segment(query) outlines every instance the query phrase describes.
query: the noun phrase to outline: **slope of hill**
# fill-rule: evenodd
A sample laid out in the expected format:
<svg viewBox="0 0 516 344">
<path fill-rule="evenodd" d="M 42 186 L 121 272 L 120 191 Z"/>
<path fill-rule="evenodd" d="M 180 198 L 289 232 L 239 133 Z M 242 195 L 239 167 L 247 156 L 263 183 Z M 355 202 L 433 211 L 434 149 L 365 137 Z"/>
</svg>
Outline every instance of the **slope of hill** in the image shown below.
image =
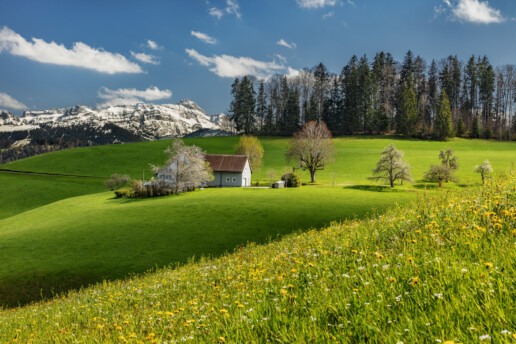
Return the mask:
<svg viewBox="0 0 516 344">
<path fill-rule="evenodd" d="M 513 173 L 487 185 L 454 193 L 440 193 L 438 197 L 423 198 L 412 205 L 392 210 L 375 219 L 336 224 L 326 229 L 290 236 L 264 246 L 251 245 L 223 258 L 203 260 L 175 270 L 167 269 L 127 281 L 109 282 L 77 292 L 55 301 L 0 313 L 0 341 L 39 342 L 51 338 L 57 342 L 162 342 L 261 343 L 265 342 L 296 343 L 318 342 L 441 343 L 513 342 L 516 329 L 515 311 L 516 257 L 513 253 L 516 222 L 516 177 Z"/>
<path fill-rule="evenodd" d="M 337 151 L 336 160 L 317 173 L 317 180 L 321 182 L 333 182 L 333 174 L 337 183 L 371 183 L 367 178 L 376 164 L 384 147 L 392 143 L 405 153 L 405 159 L 412 165 L 412 174 L 416 180 L 421 180 L 431 164 L 439 164 L 439 150 L 453 148 L 458 157 L 459 169 L 457 173 L 463 183 L 471 183 L 479 180 L 473 170 L 474 166 L 482 163 L 485 159 L 489 159 L 495 169 L 502 170 L 510 167 L 512 162 L 516 162 L 516 143 L 479 140 L 455 139 L 447 142 L 405 139 L 396 136 L 362 137 L 338 137 L 334 139 Z M 115 172 L 128 174 L 136 178 L 141 178 L 143 170 L 148 178 L 152 174 L 148 164 L 163 164 L 166 158 L 162 151 L 171 143 L 170 139 L 161 141 L 82 148 L 62 151 L 29 158 L 4 165 L 1 168 L 23 171 L 45 172 L 106 177 Z M 264 147 L 264 165 L 253 174 L 253 180 L 269 180 L 269 170 L 276 170 L 276 179 L 280 177 L 283 170 L 291 170 L 295 163 L 286 161 L 285 154 L 288 148 L 289 138 L 260 137 L 261 142 Z M 195 144 L 212 154 L 233 154 L 239 137 L 189 138 L 184 140 L 188 144 Z M 309 180 L 309 172 L 297 170 L 303 181 Z"/>
<path fill-rule="evenodd" d="M 324 187 L 276 190 L 266 189 L 209 189 L 177 196 L 140 200 L 113 199 L 113 193 L 109 192 L 66 199 L 0 221 L 0 304 L 11 306 L 49 296 L 54 292 L 64 291 L 108 279 L 122 278 L 132 273 L 139 273 L 151 268 L 186 262 L 189 258 L 210 255 L 218 256 L 250 241 L 262 243 L 268 239 L 300 230 L 323 226 L 333 221 L 365 216 L 375 210 L 381 211 L 395 202 L 403 203 L 415 198 L 417 194 L 409 192 L 370 192 L 340 187 Z"/>
</svg>

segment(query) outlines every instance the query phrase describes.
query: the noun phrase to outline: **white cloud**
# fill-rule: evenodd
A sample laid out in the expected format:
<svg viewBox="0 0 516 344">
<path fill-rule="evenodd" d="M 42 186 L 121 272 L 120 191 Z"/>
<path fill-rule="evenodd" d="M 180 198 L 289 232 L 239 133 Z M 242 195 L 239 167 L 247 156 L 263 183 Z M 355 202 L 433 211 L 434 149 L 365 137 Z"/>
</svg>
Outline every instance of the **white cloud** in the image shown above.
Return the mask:
<svg viewBox="0 0 516 344">
<path fill-rule="evenodd" d="M 338 0 L 296 0 L 297 3 L 300 7 L 305 8 L 322 8 L 328 6 L 332 6 L 336 5 L 337 1 Z"/>
<path fill-rule="evenodd" d="M 213 7 L 209 9 L 209 13 L 210 15 L 215 17 L 220 20 L 225 14 L 232 15 L 230 14 L 235 15 L 236 18 L 241 18 L 241 14 L 239 5 L 237 0 L 226 0 L 226 6 L 224 9 L 220 9 L 216 7 Z"/>
<path fill-rule="evenodd" d="M 285 39 L 281 39 L 275 44 L 291 49 L 296 47 L 296 43 L 293 42 L 289 43 L 284 40 Z"/>
<path fill-rule="evenodd" d="M 327 13 L 322 16 L 323 19 L 326 19 L 334 16 L 335 12 L 333 11 L 331 11 Z"/>
<path fill-rule="evenodd" d="M 227 77 L 231 78 L 240 77 L 247 75 L 251 75 L 265 79 L 286 69 L 284 65 L 275 61 L 267 62 L 259 61 L 249 57 L 237 57 L 226 55 L 212 55 L 212 57 L 205 56 L 192 49 L 186 49 L 187 54 L 204 66 L 209 67 L 210 71 L 221 77 Z"/>
<path fill-rule="evenodd" d="M 173 94 L 169 89 L 161 90 L 156 87 L 150 87 L 144 90 L 138 90 L 133 88 L 129 89 L 122 89 L 112 90 L 103 86 L 98 93 L 98 97 L 104 100 L 102 104 L 97 104 L 97 108 L 105 108 L 110 106 L 123 105 L 132 105 L 146 101 L 153 101 L 170 98 Z"/>
<path fill-rule="evenodd" d="M 227 7 L 225 9 L 227 14 L 233 14 L 238 18 L 242 17 L 241 16 L 241 14 L 239 11 L 239 5 L 237 1 L 238 0 L 226 0 Z"/>
<path fill-rule="evenodd" d="M 217 42 L 218 41 L 214 38 L 204 33 L 192 30 L 191 33 L 191 35 L 195 37 L 208 44 L 216 44 Z"/>
<path fill-rule="evenodd" d="M 40 38 L 34 38 L 30 41 L 25 40 L 22 36 L 5 26 L 0 31 L 0 52 L 6 51 L 13 55 L 26 57 L 31 60 L 43 63 L 77 67 L 89 69 L 108 74 L 123 73 L 143 73 L 141 67 L 137 64 L 128 60 L 120 54 L 105 51 L 101 48 L 99 49 L 93 48 L 81 42 L 76 42 L 71 49 L 67 49 L 63 44 L 59 44 L 53 41 L 49 43 Z"/>
<path fill-rule="evenodd" d="M 145 43 L 147 43 L 146 46 L 153 50 L 161 50 L 162 48 L 162 47 L 158 45 L 155 41 L 149 40 Z"/>
<path fill-rule="evenodd" d="M 0 92 L 0 107 L 4 107 L 6 108 L 18 110 L 22 110 L 27 109 L 26 105 L 20 102 L 9 95 L 5 93 Z"/>
<path fill-rule="evenodd" d="M 490 7 L 488 1 L 474 0 L 459 0 L 453 3 L 449 0 L 442 0 L 451 10 L 454 18 L 460 21 L 482 24 L 503 23 L 505 19 L 499 10 Z M 438 15 L 446 11 L 441 7 L 439 7 L 434 9 L 435 14 Z"/>
<path fill-rule="evenodd" d="M 143 63 L 147 63 L 156 65 L 160 64 L 160 63 L 155 56 L 151 54 L 139 53 L 135 53 L 132 51 L 131 50 L 131 55 L 136 59 L 142 62 Z"/>
<path fill-rule="evenodd" d="M 220 20 L 223 15 L 224 15 L 223 11 L 215 7 L 209 9 L 209 13 L 210 15 L 215 17 Z"/>
</svg>

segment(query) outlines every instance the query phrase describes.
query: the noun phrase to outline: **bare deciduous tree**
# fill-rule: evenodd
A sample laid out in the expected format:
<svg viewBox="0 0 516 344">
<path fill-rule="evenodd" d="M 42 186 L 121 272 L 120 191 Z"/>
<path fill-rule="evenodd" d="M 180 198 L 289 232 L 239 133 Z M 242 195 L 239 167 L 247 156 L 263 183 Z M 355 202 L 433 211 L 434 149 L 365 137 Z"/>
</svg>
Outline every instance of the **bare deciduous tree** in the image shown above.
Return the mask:
<svg viewBox="0 0 516 344">
<path fill-rule="evenodd" d="M 208 162 L 204 160 L 205 153 L 200 147 L 193 145 L 187 147 L 182 140 L 178 139 L 174 141 L 172 146 L 167 148 L 165 152 L 168 156 L 165 167 L 161 168 L 155 166 L 151 166 L 154 171 L 169 175 L 168 183 L 176 193 L 184 192 L 203 185 L 213 179 L 213 174 Z"/>
<path fill-rule="evenodd" d="M 438 182 L 440 188 L 441 186 L 442 188 L 442 182 L 445 181 L 447 182 L 451 180 L 451 181 L 455 181 L 456 177 L 454 176 L 453 171 L 448 165 L 443 163 L 444 164 L 438 165 L 432 165 L 428 171 L 426 172 L 425 179 L 426 179 L 430 181 Z"/>
<path fill-rule="evenodd" d="M 316 171 L 322 169 L 333 157 L 335 150 L 331 133 L 324 122 L 310 121 L 304 125 L 300 131 L 296 132 L 290 142 L 290 148 L 286 155 L 289 161 L 298 161 L 301 168 L 310 172 L 311 180 L 312 183 L 316 181 L 315 178 Z"/>
<path fill-rule="evenodd" d="M 377 163 L 376 168 L 372 170 L 373 176 L 368 179 L 379 181 L 385 181 L 390 184 L 391 187 L 394 187 L 394 183 L 396 180 L 405 181 L 412 181 L 412 177 L 410 173 L 410 166 L 402 160 L 403 154 L 395 148 L 394 144 L 391 144 L 385 148 L 380 159 Z"/>
</svg>

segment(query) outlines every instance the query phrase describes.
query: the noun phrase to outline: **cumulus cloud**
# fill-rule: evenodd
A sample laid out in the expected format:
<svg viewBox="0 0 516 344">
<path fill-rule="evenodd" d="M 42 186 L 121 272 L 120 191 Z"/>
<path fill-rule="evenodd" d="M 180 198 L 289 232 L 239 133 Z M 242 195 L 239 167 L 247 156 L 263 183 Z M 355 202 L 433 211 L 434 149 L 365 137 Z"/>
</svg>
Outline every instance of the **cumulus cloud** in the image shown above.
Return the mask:
<svg viewBox="0 0 516 344">
<path fill-rule="evenodd" d="M 0 92 L 0 107 L 1 107 L 18 110 L 22 110 L 27 109 L 27 106 L 9 95 L 5 93 Z"/>
<path fill-rule="evenodd" d="M 490 7 L 488 1 L 474 0 L 458 0 L 452 3 L 450 0 L 442 0 L 451 10 L 453 18 L 460 21 L 482 24 L 503 23 L 505 19 L 499 10 Z M 434 10 L 435 14 L 438 15 L 445 12 L 443 7 L 436 7 Z"/>
<path fill-rule="evenodd" d="M 275 44 L 291 49 L 296 47 L 296 43 L 293 42 L 289 43 L 284 40 L 285 39 L 281 39 Z"/>
<path fill-rule="evenodd" d="M 143 71 L 139 65 L 130 61 L 120 54 L 108 52 L 99 47 L 99 49 L 93 48 L 81 42 L 74 43 L 72 49 L 67 49 L 63 44 L 59 44 L 53 41 L 50 43 L 38 38 L 32 38 L 30 42 L 9 28 L 5 26 L 0 31 L 0 52 L 5 51 L 13 55 L 25 57 L 31 60 L 43 63 L 84 68 L 107 74 L 124 73 L 142 73 Z"/>
<path fill-rule="evenodd" d="M 329 6 L 333 6 L 337 4 L 337 0 L 296 0 L 297 3 L 300 7 L 305 8 L 321 8 Z"/>
<path fill-rule="evenodd" d="M 192 49 L 186 49 L 187 54 L 202 65 L 208 67 L 210 71 L 221 77 L 227 77 L 231 78 L 240 77 L 247 75 L 252 75 L 258 78 L 266 79 L 275 74 L 285 70 L 286 68 L 283 64 L 275 61 L 266 62 L 264 61 L 259 61 L 249 57 L 237 57 L 226 55 L 212 55 L 211 57 L 205 56 Z"/>
<path fill-rule="evenodd" d="M 155 41 L 149 40 L 146 42 L 146 46 L 153 50 L 161 50 L 162 48 L 162 47 L 158 45 Z"/>
<path fill-rule="evenodd" d="M 134 88 L 129 88 L 113 90 L 103 86 L 98 93 L 98 97 L 104 100 L 102 104 L 97 104 L 97 108 L 105 108 L 110 106 L 123 105 L 132 105 L 147 101 L 153 101 L 167 99 L 172 96 L 172 92 L 168 89 L 162 90 L 156 87 L 150 87 L 144 90 L 138 90 Z"/>
<path fill-rule="evenodd" d="M 135 53 L 132 51 L 131 50 L 131 55 L 136 59 L 143 63 L 147 63 L 156 65 L 160 64 L 160 63 L 155 56 L 151 54 L 139 53 Z"/>
<path fill-rule="evenodd" d="M 208 44 L 216 44 L 217 42 L 218 41 L 214 38 L 204 33 L 192 30 L 191 33 L 191 35 L 195 37 Z"/>
<path fill-rule="evenodd" d="M 235 17 L 240 18 L 241 18 L 241 14 L 239 5 L 237 0 L 226 0 L 226 7 L 222 9 L 216 8 L 218 7 L 213 7 L 209 9 L 209 13 L 210 15 L 215 17 L 220 20 L 225 14 L 231 15 L 235 15 Z"/>
</svg>

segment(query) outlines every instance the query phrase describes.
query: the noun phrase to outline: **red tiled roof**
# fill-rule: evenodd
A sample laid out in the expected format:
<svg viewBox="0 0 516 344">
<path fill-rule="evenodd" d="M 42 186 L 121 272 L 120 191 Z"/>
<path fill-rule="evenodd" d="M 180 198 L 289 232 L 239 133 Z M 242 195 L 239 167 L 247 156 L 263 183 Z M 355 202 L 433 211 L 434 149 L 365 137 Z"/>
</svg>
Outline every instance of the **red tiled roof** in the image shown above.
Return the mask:
<svg viewBox="0 0 516 344">
<path fill-rule="evenodd" d="M 248 160 L 247 156 L 243 155 L 233 155 L 211 154 L 205 154 L 205 160 L 209 162 L 211 167 L 214 172 L 243 172 L 247 160 Z"/>
</svg>

